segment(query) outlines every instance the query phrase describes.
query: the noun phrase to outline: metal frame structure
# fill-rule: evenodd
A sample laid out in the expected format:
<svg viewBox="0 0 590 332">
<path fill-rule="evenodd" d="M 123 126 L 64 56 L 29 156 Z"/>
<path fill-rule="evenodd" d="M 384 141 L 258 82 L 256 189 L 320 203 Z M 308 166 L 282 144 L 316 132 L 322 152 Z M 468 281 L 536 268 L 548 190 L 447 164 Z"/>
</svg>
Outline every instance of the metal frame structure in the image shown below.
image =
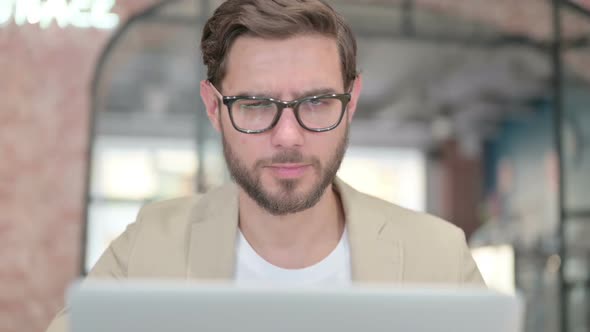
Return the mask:
<svg viewBox="0 0 590 332">
<path fill-rule="evenodd" d="M 565 269 L 569 254 L 567 249 L 566 224 L 571 217 L 576 216 L 590 217 L 590 211 L 568 211 L 566 207 L 566 177 L 563 138 L 563 128 L 565 115 L 564 102 L 564 85 L 563 52 L 575 48 L 576 44 L 588 46 L 590 35 L 577 43 L 564 45 L 563 40 L 562 22 L 561 15 L 563 10 L 573 10 L 590 20 L 590 10 L 570 0 L 551 0 L 553 8 L 552 16 L 553 30 L 553 44 L 551 53 L 553 66 L 553 92 L 554 96 L 553 119 L 554 148 L 558 159 L 558 229 L 557 234 L 559 241 L 559 256 L 561 260 L 558 277 L 559 283 L 560 331 L 568 332 L 573 330 L 570 324 L 568 314 L 570 310 L 569 297 L 571 285 L 566 276 Z M 586 281 L 589 288 L 590 288 L 590 280 Z"/>
<path fill-rule="evenodd" d="M 564 214 L 564 206 L 565 202 L 564 187 L 565 183 L 563 166 L 564 160 L 562 132 L 563 124 L 563 91 L 562 48 L 561 9 L 562 1 L 558 0 L 552 0 L 553 10 L 552 14 L 553 30 L 553 45 L 551 54 L 553 66 L 553 92 L 554 96 L 553 111 L 553 120 L 554 142 L 558 163 L 558 230 L 559 246 L 558 250 L 562 263 L 559 268 L 558 274 L 559 286 L 559 305 L 560 311 L 559 322 L 560 330 L 563 332 L 569 331 L 569 323 L 567 318 L 568 306 L 567 290 L 565 286 L 564 264 L 566 255 L 565 249 Z"/>
<path fill-rule="evenodd" d="M 562 263 L 559 270 L 560 308 L 560 332 L 571 332 L 568 320 L 568 292 L 570 288 L 563 269 L 568 256 L 565 243 L 565 223 L 568 218 L 574 216 L 590 217 L 590 211 L 566 211 L 564 155 L 563 148 L 564 96 L 563 51 L 590 46 L 590 36 L 571 41 L 563 41 L 561 13 L 566 10 L 574 11 L 590 20 L 590 10 L 570 0 L 546 0 L 552 3 L 553 40 L 548 43 L 537 41 L 525 36 L 513 35 L 503 35 L 499 38 L 487 39 L 469 38 L 450 35 L 439 35 L 433 36 L 417 32 L 414 14 L 416 9 L 415 0 L 403 0 L 402 5 L 402 20 L 399 34 L 393 32 L 377 36 L 374 31 L 355 31 L 362 36 L 368 35 L 394 39 L 414 39 L 439 43 L 457 44 L 476 47 L 488 47 L 492 48 L 511 45 L 524 45 L 547 53 L 552 58 L 553 74 L 552 84 L 554 109 L 553 117 L 554 148 L 558 157 L 558 207 L 559 211 L 558 220 L 559 255 Z M 88 207 L 91 197 L 92 155 L 98 109 L 96 97 L 104 66 L 117 43 L 133 24 L 143 20 L 165 24 L 197 26 L 204 23 L 211 8 L 211 0 L 194 0 L 202 15 L 195 20 L 186 17 L 162 16 L 155 15 L 161 8 L 179 0 L 164 0 L 139 14 L 132 17 L 119 28 L 111 39 L 102 53 L 96 66 L 91 87 L 92 105 L 89 127 L 89 143 L 87 157 L 88 162 L 85 185 L 85 198 L 83 211 L 82 248 L 86 249 L 87 235 Z M 203 189 L 204 167 L 203 163 L 204 155 L 203 149 L 198 149 L 199 165 L 196 188 L 200 193 Z M 196 139 L 199 143 L 205 138 L 203 125 L 207 121 L 197 121 Z M 85 254 L 83 251 L 80 261 L 80 270 L 85 271 Z M 204 73 L 198 72 L 194 75 L 200 76 Z M 194 31 L 197 39 L 199 31 Z M 197 112 L 203 117 L 203 112 Z"/>
</svg>

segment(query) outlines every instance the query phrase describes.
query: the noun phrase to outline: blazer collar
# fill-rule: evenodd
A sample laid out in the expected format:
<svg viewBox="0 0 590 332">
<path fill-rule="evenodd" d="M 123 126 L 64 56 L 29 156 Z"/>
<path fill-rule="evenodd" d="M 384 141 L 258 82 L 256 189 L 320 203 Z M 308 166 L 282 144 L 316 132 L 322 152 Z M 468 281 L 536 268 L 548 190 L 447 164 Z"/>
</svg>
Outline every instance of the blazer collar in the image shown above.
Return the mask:
<svg viewBox="0 0 590 332">
<path fill-rule="evenodd" d="M 402 280 L 403 252 L 402 242 L 394 228 L 383 208 L 391 207 L 377 199 L 360 193 L 337 178 L 334 183 L 335 189 L 339 194 L 344 209 L 346 226 L 348 230 L 351 255 L 352 279 L 356 282 L 397 282 Z M 207 280 L 231 280 L 234 276 L 236 257 L 235 247 L 238 230 L 238 188 L 233 182 L 206 194 L 198 201 L 192 211 L 189 233 L 187 276 L 192 279 Z"/>
</svg>

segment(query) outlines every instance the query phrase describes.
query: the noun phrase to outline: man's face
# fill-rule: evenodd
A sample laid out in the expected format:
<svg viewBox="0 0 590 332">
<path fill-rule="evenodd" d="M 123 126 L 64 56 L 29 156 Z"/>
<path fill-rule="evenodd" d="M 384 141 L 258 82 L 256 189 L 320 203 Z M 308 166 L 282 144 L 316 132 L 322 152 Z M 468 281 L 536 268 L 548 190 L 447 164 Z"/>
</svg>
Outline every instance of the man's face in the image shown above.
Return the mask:
<svg viewBox="0 0 590 332">
<path fill-rule="evenodd" d="M 332 182 L 341 163 L 348 141 L 348 126 L 355 108 L 358 91 L 355 95 L 343 120 L 338 127 L 331 131 L 318 133 L 305 130 L 298 124 L 292 108 L 285 109 L 279 121 L 273 129 L 260 134 L 245 134 L 233 129 L 226 105 L 221 106 L 220 114 L 209 114 L 214 126 L 220 130 L 223 138 L 224 153 L 231 175 L 253 200 L 273 215 L 284 215 L 305 210 L 315 205 Z M 342 78 L 338 48 L 334 39 L 316 35 L 303 35 L 281 40 L 271 40 L 252 37 L 240 37 L 234 43 L 228 56 L 226 75 L 220 87 L 222 94 L 228 96 L 251 96 L 270 97 L 288 101 L 315 94 L 319 91 L 335 93 L 345 93 Z"/>
</svg>

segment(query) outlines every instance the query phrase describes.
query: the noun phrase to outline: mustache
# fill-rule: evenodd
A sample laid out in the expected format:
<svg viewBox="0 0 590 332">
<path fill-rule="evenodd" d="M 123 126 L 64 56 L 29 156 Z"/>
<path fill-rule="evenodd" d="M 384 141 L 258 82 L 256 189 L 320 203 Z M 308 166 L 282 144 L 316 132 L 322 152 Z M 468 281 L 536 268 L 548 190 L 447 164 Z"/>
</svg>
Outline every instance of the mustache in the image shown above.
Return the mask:
<svg viewBox="0 0 590 332">
<path fill-rule="evenodd" d="M 294 163 L 309 163 L 315 165 L 319 165 L 319 159 L 311 157 L 306 158 L 301 151 L 297 150 L 285 150 L 276 154 L 269 158 L 261 159 L 256 162 L 256 167 L 265 166 L 273 164 Z"/>
</svg>

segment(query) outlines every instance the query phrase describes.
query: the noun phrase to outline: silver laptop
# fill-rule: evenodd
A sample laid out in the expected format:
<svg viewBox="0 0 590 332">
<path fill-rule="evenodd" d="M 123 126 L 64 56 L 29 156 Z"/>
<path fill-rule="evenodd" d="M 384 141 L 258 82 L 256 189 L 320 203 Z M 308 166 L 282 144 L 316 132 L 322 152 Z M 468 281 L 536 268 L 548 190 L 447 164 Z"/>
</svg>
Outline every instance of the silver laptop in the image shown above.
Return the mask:
<svg viewBox="0 0 590 332">
<path fill-rule="evenodd" d="M 369 286 L 356 286 L 348 288 L 304 288 L 240 287 L 227 284 L 204 284 L 134 281 L 117 282 L 97 281 L 86 281 L 70 288 L 68 296 L 72 332 L 310 332 L 446 332 L 521 332 L 524 307 L 519 297 L 504 295 L 481 289 L 460 289 Z"/>
</svg>

